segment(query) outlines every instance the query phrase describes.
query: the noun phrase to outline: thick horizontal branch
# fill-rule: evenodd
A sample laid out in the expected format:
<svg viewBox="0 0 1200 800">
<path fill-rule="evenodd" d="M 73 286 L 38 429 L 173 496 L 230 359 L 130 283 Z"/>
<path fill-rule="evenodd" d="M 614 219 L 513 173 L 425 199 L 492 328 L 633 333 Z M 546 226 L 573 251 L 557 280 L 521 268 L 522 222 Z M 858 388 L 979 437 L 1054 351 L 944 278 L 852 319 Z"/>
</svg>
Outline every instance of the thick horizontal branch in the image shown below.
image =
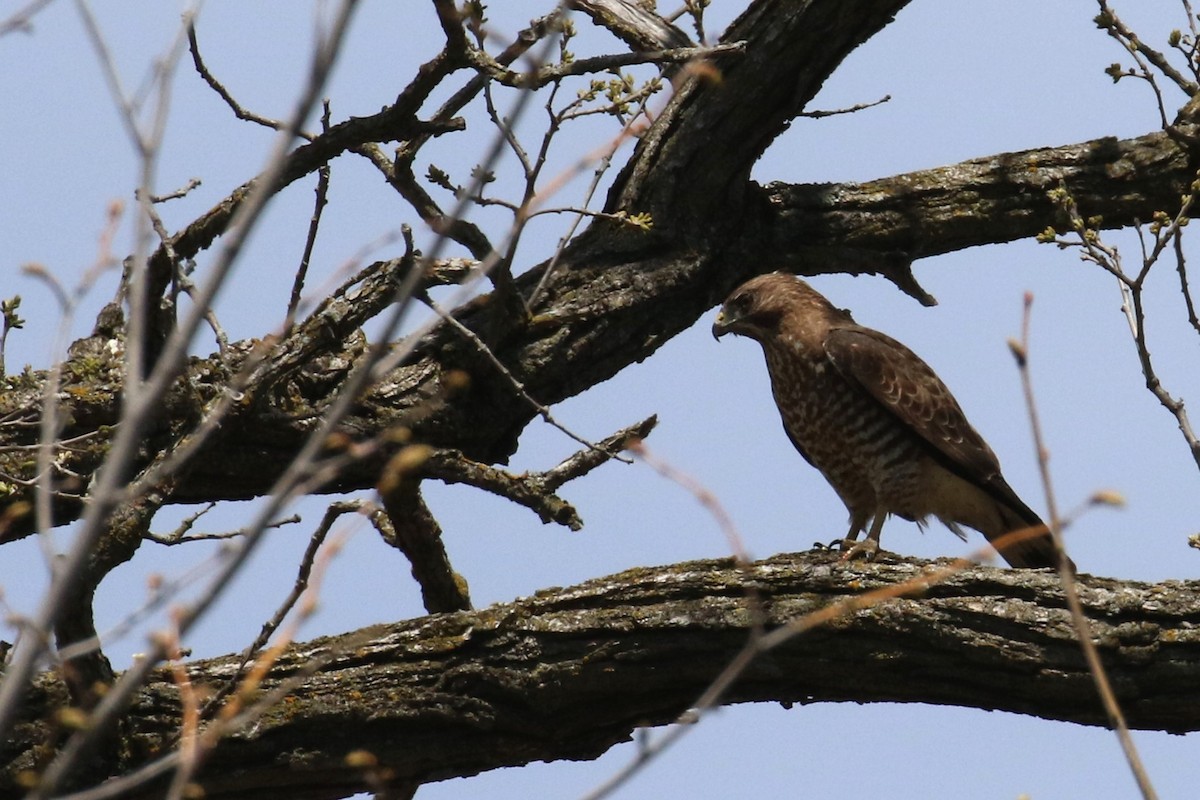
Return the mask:
<svg viewBox="0 0 1200 800">
<path fill-rule="evenodd" d="M 845 566 L 832 553 L 814 552 L 779 556 L 740 569 L 725 559 L 635 570 L 478 611 L 428 617 L 292 646 L 259 688 L 261 697 L 284 685 L 283 695 L 250 726 L 220 742 L 199 777 L 208 798 L 333 798 L 364 790 L 384 773 L 400 784 L 420 783 L 540 760 L 594 758 L 641 726 L 667 723 L 683 712 L 746 644 L 757 616 L 772 628 L 866 592 L 919 578 L 934 565 L 912 559 Z M 1055 574 L 976 566 L 917 596 L 894 598 L 844 617 L 758 657 L 724 702 L 917 702 L 1002 710 L 1089 725 L 1102 725 L 1106 719 L 1079 651 Z M 1085 577 L 1080 591 L 1102 656 L 1131 727 L 1178 732 L 1200 730 L 1200 596 L 1194 583 L 1140 584 Z M 124 775 L 168 749 L 180 723 L 178 693 L 169 675 L 162 673 L 141 692 L 124 725 L 132 761 L 117 766 Z M 19 740 L 6 744 L 0 793 L 11 792 L 17 773 L 30 767 L 38 745 L 53 727 L 58 694 L 48 676 L 36 692 Z M 217 686 L 234 674 L 237 656 L 189 664 L 192 682 Z"/>
<path fill-rule="evenodd" d="M 1052 189 L 1066 185 L 1085 217 L 1102 216 L 1104 228 L 1120 228 L 1151 217 L 1153 211 L 1178 209 L 1181 194 L 1195 177 L 1196 159 L 1162 131 L 1127 140 L 1108 137 L 1081 143 L 995 155 L 862 183 L 810 184 L 772 184 L 766 187 L 762 226 L 754 233 L 767 237 L 763 250 L 774 255 L 779 266 L 811 270 L 829 262 L 831 254 L 843 250 L 849 263 L 899 257 L 906 262 L 970 247 L 1031 237 L 1051 226 L 1065 226 L 1066 220 L 1046 194 Z"/>
</svg>

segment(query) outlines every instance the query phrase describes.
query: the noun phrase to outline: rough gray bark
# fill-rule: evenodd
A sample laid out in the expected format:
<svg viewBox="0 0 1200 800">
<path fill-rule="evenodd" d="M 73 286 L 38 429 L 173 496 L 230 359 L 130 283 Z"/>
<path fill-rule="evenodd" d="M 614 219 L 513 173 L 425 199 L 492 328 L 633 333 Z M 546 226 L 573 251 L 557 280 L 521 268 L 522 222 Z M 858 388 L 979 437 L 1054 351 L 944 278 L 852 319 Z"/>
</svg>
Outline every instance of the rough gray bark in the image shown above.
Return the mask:
<svg viewBox="0 0 1200 800">
<path fill-rule="evenodd" d="M 862 272 L 880 271 L 901 282 L 905 276 L 888 270 L 894 265 L 906 270 L 913 260 L 979 245 L 1006 242 L 1034 236 L 1050 225 L 1063 223 L 1046 193 L 1064 185 L 1088 215 L 1101 215 L 1104 228 L 1121 228 L 1146 219 L 1147 208 L 1164 209 L 1177 205 L 1179 191 L 1195 172 L 1196 153 L 1178 145 L 1175 138 L 1163 132 L 1155 132 L 1126 141 L 1109 137 L 1076 144 L 1005 153 L 859 184 L 772 184 L 766 188 L 763 234 L 768 237 L 762 253 L 778 253 L 780 267 L 816 272 L 831 255 L 843 254 L 842 263 L 863 260 Z"/>
<path fill-rule="evenodd" d="M 541 760 L 592 758 L 628 738 L 636 727 L 667 723 L 686 710 L 747 643 L 759 613 L 767 630 L 878 588 L 915 580 L 946 563 L 896 559 L 873 564 L 840 564 L 835 553 L 817 552 L 782 555 L 740 568 L 725 559 L 637 569 L 477 611 L 435 615 L 290 646 L 259 689 L 268 706 L 255 721 L 223 739 L 206 760 L 199 781 L 210 799 L 333 798 L 373 788 L 384 774 L 393 784 L 408 785 Z M 917 702 L 994 709 L 1100 726 L 1106 719 L 1080 653 L 1055 574 L 974 566 L 929 589 L 854 611 L 758 657 L 723 702 Z M 1180 732 L 1200 730 L 1200 602 L 1196 582 L 1131 583 L 1084 576 L 1080 589 L 1092 630 L 1129 723 L 1134 728 Z M 180 700 L 173 678 L 163 671 L 139 693 L 122 726 L 123 773 L 131 772 L 171 746 L 180 724 Z M 30 769 L 64 699 L 53 679 L 41 680 L 18 740 L 4 747 L 0 794 L 12 791 L 19 770 Z M 232 678 L 239 659 L 226 657 L 188 664 L 191 682 L 217 688 Z M 123 797 L 152 796 L 144 787 Z"/>
</svg>

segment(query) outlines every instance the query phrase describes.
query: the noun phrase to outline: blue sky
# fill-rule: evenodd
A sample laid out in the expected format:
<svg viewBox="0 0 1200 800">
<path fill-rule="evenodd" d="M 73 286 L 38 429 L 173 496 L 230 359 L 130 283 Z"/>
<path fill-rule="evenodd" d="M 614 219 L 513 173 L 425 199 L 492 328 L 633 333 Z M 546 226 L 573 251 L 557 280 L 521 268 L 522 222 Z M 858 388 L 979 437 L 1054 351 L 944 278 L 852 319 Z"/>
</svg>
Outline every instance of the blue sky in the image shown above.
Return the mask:
<svg viewBox="0 0 1200 800">
<path fill-rule="evenodd" d="M 1114 279 L 1067 252 L 1025 241 L 920 260 L 914 273 L 940 303 L 925 309 L 880 278 L 818 277 L 812 283 L 860 321 L 906 342 L 940 373 L 999 456 L 1010 484 L 1036 509 L 1045 510 L 1017 373 L 1005 341 L 1019 332 L 1024 292 L 1035 295 L 1031 361 L 1060 507 L 1070 509 L 1099 489 L 1115 489 L 1129 501 L 1124 511 L 1093 510 L 1068 533 L 1072 555 L 1083 572 L 1137 581 L 1193 577 L 1199 556 L 1185 538 L 1200 529 L 1196 469 L 1172 420 L 1143 387 Z M 888 29 L 849 57 L 813 105 L 831 109 L 893 96 L 889 103 L 856 114 L 795 122 L 754 169 L 755 180 L 796 182 L 864 180 L 1005 151 L 1148 132 L 1158 124 L 1152 96 L 1143 83 L 1113 83 L 1102 70 L 1127 55 L 1091 23 L 1097 7 L 1089 2 L 917 0 Z M 625 797 L 770 795 L 1016 797 L 1132 796 L 1134 787 L 1112 733 L 1007 714 L 924 706 L 830 704 L 791 709 L 762 705 L 719 710 L 616 796 Z M 9 338 L 8 369 L 50 361 L 59 317 L 47 288 L 19 271 L 21 264 L 39 262 L 71 287 L 95 260 L 108 204 L 121 199 L 128 209 L 113 250 L 122 255 L 130 246 L 129 209 L 138 168 L 73 5 L 59 2 L 38 16 L 33 32 L 0 38 L 0 140 L 6 142 L 0 197 L 0 296 L 23 295 L 26 328 Z M 715 491 L 754 556 L 801 549 L 844 533 L 845 510 L 824 481 L 794 452 L 781 431 L 757 345 L 744 340 L 712 341 L 709 314 L 642 364 L 555 408 L 558 420 L 594 439 L 656 412 L 662 423 L 646 443 L 653 453 Z M 524 509 L 464 487 L 429 486 L 428 500 L 444 529 L 449 552 L 479 606 L 637 566 L 729 554 L 716 522 L 690 496 L 643 465 L 610 464 L 561 490 L 586 520 L 580 533 L 543 525 Z M 208 64 L 244 105 L 268 116 L 285 116 L 300 85 L 311 34 L 310 3 L 208 4 L 197 27 Z M 186 198 L 161 207 L 171 229 L 190 221 L 259 168 L 272 138 L 233 116 L 184 62 L 175 80 L 158 190 L 169 191 L 198 176 L 204 184 Z M 428 4 L 365 0 L 329 91 L 335 119 L 372 112 L 390 101 L 441 39 Z M 232 338 L 258 336 L 281 319 L 311 208 L 313 181 L 300 181 L 277 198 L 219 299 L 218 312 Z M 421 614 L 419 595 L 401 558 L 364 527 L 347 531 L 344 550 L 330 566 L 319 612 L 302 631 L 304 638 Z M 302 503 L 303 524 L 273 532 L 240 582 L 187 642 L 199 656 L 220 654 L 244 647 L 290 587 L 296 562 L 325 503 Z M 370 167 L 348 156 L 337 161 L 311 287 L 412 216 Z M 627 745 L 592 763 L 537 765 L 423 787 L 419 798 L 577 797 L 633 756 Z M 170 45 L 181 5 L 140 2 L 96 9 L 127 88 L 140 85 L 152 60 Z M 1200 396 L 1194 351 L 1169 263 L 1150 285 L 1152 347 L 1168 388 L 1185 399 Z M 101 588 L 100 627 L 116 624 L 154 574 L 180 575 L 212 549 L 146 547 Z M 1200 776 L 1188 738 L 1143 733 L 1135 737 L 1162 797 L 1189 796 Z M 44 584 L 45 566 L 35 541 L 6 547 L 0 580 L 10 610 L 30 613 Z M 973 551 L 944 529 L 892 520 L 885 528 L 884 547 L 925 558 Z M 431 146 L 428 159 L 464 179 L 491 133 L 472 107 L 473 130 Z M 536 421 L 523 435 L 515 469 L 546 469 L 577 448 L 560 433 Z M 1179 3 L 1125 3 L 1116 7 L 1146 40 L 1161 47 L 1170 29 L 1186 25 Z M 565 133 L 554 154 L 556 173 L 615 132 L 590 123 Z M 553 217 L 533 230 L 523 264 L 533 264 L 550 252 L 567 223 Z M 116 285 L 110 272 L 82 299 L 74 335 L 83 334 Z M 251 513 L 246 504 L 231 504 L 205 519 L 206 530 L 235 529 Z M 105 647 L 119 666 L 144 647 L 144 626 Z M 715 0 L 708 28 L 717 32 L 742 6 Z M 525 19 L 503 8 L 490 13 L 498 32 L 514 33 Z M 620 50 L 617 42 L 591 35 L 579 44 L 579 55 Z M 1127 233 L 1110 237 L 1132 259 L 1137 242 Z M 487 212 L 474 217 L 495 232 L 504 217 Z M 564 202 L 577 199 L 587 175 L 560 195 Z M 397 245 L 384 245 L 369 258 L 397 256 Z M 163 515 L 160 531 L 191 510 Z"/>
</svg>

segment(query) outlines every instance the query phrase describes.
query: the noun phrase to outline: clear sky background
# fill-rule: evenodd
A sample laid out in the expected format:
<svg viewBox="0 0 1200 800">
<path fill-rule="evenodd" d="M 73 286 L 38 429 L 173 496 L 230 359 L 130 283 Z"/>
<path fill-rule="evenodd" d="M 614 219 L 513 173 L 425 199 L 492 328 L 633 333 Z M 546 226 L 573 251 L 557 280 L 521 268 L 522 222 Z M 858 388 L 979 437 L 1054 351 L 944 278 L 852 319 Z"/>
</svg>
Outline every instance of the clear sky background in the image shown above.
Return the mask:
<svg viewBox="0 0 1200 800">
<path fill-rule="evenodd" d="M 1009 481 L 1034 509 L 1045 510 L 1016 368 L 1004 342 L 1019 332 L 1024 292 L 1035 295 L 1031 361 L 1060 507 L 1070 509 L 1101 488 L 1121 492 L 1128 508 L 1092 511 L 1068 532 L 1070 551 L 1082 572 L 1145 581 L 1194 577 L 1200 561 L 1185 539 L 1200 530 L 1197 470 L 1172 419 L 1144 388 L 1114 279 L 1068 252 L 1026 241 L 918 261 L 914 273 L 940 305 L 926 310 L 881 278 L 817 277 L 812 284 L 861 321 L 906 342 L 939 372 L 1000 458 Z M 1093 25 L 1093 2 L 917 0 L 888 28 L 849 57 L 812 105 L 835 109 L 892 95 L 890 102 L 857 114 L 795 122 L 754 169 L 755 180 L 795 182 L 864 180 L 995 153 L 1152 131 L 1158 120 L 1149 87 L 1130 80 L 1114 86 L 1103 68 L 1128 56 Z M 618 794 L 620 798 L 765 796 L 1018 798 L 1127 797 L 1137 793 L 1112 733 L 1001 713 L 928 706 L 825 704 L 785 710 L 770 704 L 716 711 Z M 36 17 L 33 32 L 0 38 L 0 246 L 0 297 L 22 294 L 27 327 L 9 337 L 8 370 L 50 364 L 60 315 L 46 286 L 19 271 L 37 261 L 71 287 L 93 262 L 110 202 L 131 204 L 138 166 L 73 3 L 57 2 Z M 712 341 L 709 315 L 642 364 L 554 409 L 559 420 L 594 440 L 655 412 L 662 422 L 646 443 L 653 453 L 715 491 L 756 558 L 842 536 L 846 511 L 826 483 L 794 452 L 780 428 L 758 346 L 741 338 Z M 633 567 L 728 555 L 728 547 L 712 517 L 683 491 L 643 465 L 610 464 L 562 490 L 586 520 L 580 533 L 541 524 L 531 513 L 473 489 L 427 485 L 427 498 L 443 527 L 449 552 L 479 606 Z M 285 117 L 301 84 L 312 35 L 312 2 L 209 3 L 199 18 L 199 39 L 209 66 L 245 107 L 268 116 Z M 271 134 L 237 121 L 184 60 L 175 79 L 158 191 L 167 192 L 198 176 L 204 183 L 186 198 L 160 207 L 171 231 L 193 219 L 260 168 Z M 334 120 L 373 112 L 391 100 L 442 41 L 429 4 L 364 0 L 330 88 Z M 218 302 L 218 313 L 232 339 L 262 335 L 281 320 L 311 211 L 313 179 L 298 182 L 276 199 Z M 406 562 L 362 525 L 348 527 L 305 638 L 423 614 Z M 200 657 L 241 650 L 286 594 L 325 499 L 302 503 L 303 523 L 273 532 L 239 582 L 186 643 Z M 315 291 L 348 260 L 415 217 L 367 164 L 350 156 L 338 159 L 310 286 Z M 635 755 L 628 744 L 593 762 L 536 765 L 423 787 L 420 798 L 579 797 Z M 181 3 L 127 2 L 96 9 L 126 87 L 137 87 L 174 37 Z M 1167 388 L 1186 399 L 1200 396 L 1200 370 L 1170 263 L 1163 263 L 1149 287 L 1151 348 Z M 105 583 L 98 601 L 99 628 L 113 626 L 144 596 L 150 575 L 181 576 L 213 551 L 203 544 L 171 549 L 149 544 Z M 1161 797 L 1193 797 L 1200 775 L 1194 738 L 1138 732 L 1136 739 Z M 0 582 L 10 612 L 31 613 L 45 584 L 46 567 L 30 539 L 3 549 Z M 442 139 L 418 164 L 418 175 L 431 160 L 463 181 L 492 134 L 475 105 L 464 111 L 474 129 Z M 923 557 L 965 554 L 981 544 L 894 519 L 885 529 L 885 548 Z M 1126 0 L 1116 10 L 1155 47 L 1187 22 L 1179 2 Z M 577 449 L 563 434 L 535 421 L 523 435 L 515 469 L 546 469 Z M 616 131 L 591 123 L 564 133 L 553 158 L 564 169 Z M 83 299 L 72 336 L 85 335 L 117 283 L 111 272 Z M 497 32 L 509 36 L 550 4 L 519 3 L 489 12 Z M 537 227 L 520 264 L 537 264 L 566 229 L 563 217 Z M 143 647 L 150 621 L 104 647 L 119 668 Z M 250 516 L 249 504 L 229 504 L 197 526 L 210 532 L 237 528 Z M 714 0 L 708 27 L 713 36 L 744 6 Z M 576 49 L 579 56 L 622 50 L 612 38 L 588 35 Z M 131 248 L 129 211 L 113 248 L 119 256 Z M 154 527 L 163 533 L 193 509 L 172 509 Z M 1132 260 L 1137 242 L 1128 234 L 1109 235 Z M 497 232 L 505 217 L 473 212 L 473 218 Z M 398 244 L 370 249 L 367 260 L 399 255 Z M 564 203 L 578 199 L 587 175 L 560 196 Z M 22 4 L 2 3 L 1 18 Z"/>
</svg>

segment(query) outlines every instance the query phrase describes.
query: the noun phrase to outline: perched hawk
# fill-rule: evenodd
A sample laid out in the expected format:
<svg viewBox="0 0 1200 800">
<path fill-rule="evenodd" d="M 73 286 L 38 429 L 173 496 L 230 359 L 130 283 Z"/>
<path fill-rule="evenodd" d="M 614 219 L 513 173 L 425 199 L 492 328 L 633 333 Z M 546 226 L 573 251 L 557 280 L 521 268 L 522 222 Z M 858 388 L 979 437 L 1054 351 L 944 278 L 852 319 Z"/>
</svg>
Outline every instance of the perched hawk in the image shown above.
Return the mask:
<svg viewBox="0 0 1200 800">
<path fill-rule="evenodd" d="M 1055 567 L 1059 553 L 1040 519 L 1003 479 L 996 456 L 967 420 L 957 401 L 931 368 L 905 346 L 881 333 L 859 325 L 800 279 L 785 273 L 758 276 L 735 290 L 725 302 L 712 328 L 715 338 L 731 332 L 757 340 L 763 347 L 774 396 L 787 434 L 801 455 L 820 471 L 837 492 L 851 514 L 845 545 L 851 554 L 877 551 L 883 522 L 892 513 L 922 525 L 929 516 L 936 517 L 963 539 L 962 524 L 978 530 L 993 542 L 1010 532 L 1041 527 L 1042 535 L 1001 547 L 1002 556 L 1015 567 Z M 853 543 L 870 522 L 866 541 Z"/>
</svg>

